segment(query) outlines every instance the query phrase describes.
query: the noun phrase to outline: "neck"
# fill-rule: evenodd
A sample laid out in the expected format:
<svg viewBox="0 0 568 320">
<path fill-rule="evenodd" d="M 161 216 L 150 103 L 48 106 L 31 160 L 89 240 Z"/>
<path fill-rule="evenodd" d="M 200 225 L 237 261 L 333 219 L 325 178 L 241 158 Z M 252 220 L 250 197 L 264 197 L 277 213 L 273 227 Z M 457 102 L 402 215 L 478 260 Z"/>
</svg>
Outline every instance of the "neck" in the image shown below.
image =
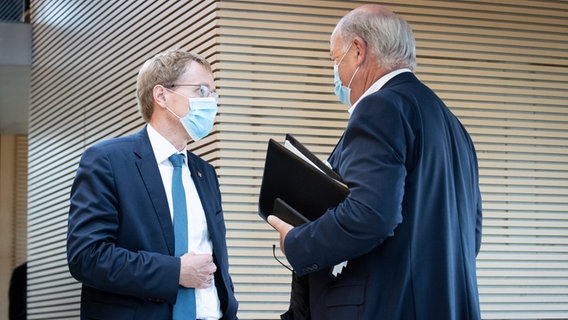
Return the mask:
<svg viewBox="0 0 568 320">
<path fill-rule="evenodd" d="M 357 85 L 352 85 L 352 97 L 356 98 L 352 101 L 357 101 L 374 83 L 387 73 L 389 73 L 384 70 L 379 68 L 361 68 L 359 77 L 359 81 L 357 81 Z"/>
<path fill-rule="evenodd" d="M 191 139 L 183 127 L 181 123 L 179 123 L 174 126 L 170 123 L 156 119 L 152 119 L 148 122 L 154 129 L 174 146 L 180 152 L 186 149 L 187 145 L 191 140 Z"/>
</svg>

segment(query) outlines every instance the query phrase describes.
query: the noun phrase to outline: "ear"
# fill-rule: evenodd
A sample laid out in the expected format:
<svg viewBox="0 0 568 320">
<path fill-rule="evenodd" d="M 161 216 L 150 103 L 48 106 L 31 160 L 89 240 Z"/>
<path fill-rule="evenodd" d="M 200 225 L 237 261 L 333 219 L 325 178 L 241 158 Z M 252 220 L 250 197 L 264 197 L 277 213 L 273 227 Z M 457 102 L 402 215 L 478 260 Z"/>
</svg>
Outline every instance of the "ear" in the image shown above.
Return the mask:
<svg viewBox="0 0 568 320">
<path fill-rule="evenodd" d="M 155 102 L 156 103 L 162 107 L 166 108 L 166 97 L 165 99 L 166 89 L 161 85 L 155 85 L 153 88 L 153 98 Z"/>
<path fill-rule="evenodd" d="M 356 57 L 358 66 L 362 65 L 365 61 L 368 54 L 367 50 L 368 48 L 367 44 L 366 43 L 363 39 L 358 36 L 356 36 L 353 41 L 353 44 L 355 48 L 357 56 Z"/>
</svg>

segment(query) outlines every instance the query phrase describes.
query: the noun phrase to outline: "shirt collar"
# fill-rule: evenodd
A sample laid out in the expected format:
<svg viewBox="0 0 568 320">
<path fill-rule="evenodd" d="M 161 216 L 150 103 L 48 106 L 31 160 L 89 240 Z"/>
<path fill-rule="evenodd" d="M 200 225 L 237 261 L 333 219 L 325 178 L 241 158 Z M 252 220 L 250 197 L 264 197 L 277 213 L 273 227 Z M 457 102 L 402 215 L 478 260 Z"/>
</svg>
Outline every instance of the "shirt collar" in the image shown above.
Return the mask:
<svg viewBox="0 0 568 320">
<path fill-rule="evenodd" d="M 175 153 L 179 153 L 179 151 L 165 138 L 160 134 L 149 124 L 147 124 L 147 130 L 149 138 L 157 163 L 159 164 L 168 159 L 171 155 Z"/>
<path fill-rule="evenodd" d="M 364 94 L 349 108 L 348 112 L 351 114 L 360 101 L 365 97 L 379 90 L 390 80 L 396 76 L 402 73 L 407 72 L 412 72 L 410 69 L 406 68 L 401 68 L 403 69 L 398 69 L 391 72 L 383 76 L 377 80 L 374 84 L 370 86 Z"/>
</svg>

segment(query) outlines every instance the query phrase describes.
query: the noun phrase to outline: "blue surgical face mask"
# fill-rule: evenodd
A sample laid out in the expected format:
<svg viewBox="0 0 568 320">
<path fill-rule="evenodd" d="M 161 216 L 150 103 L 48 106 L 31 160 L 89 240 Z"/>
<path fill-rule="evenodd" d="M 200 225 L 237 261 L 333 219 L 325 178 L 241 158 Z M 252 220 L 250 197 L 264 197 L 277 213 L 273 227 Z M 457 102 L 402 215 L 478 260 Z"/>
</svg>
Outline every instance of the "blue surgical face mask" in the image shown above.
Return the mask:
<svg viewBox="0 0 568 320">
<path fill-rule="evenodd" d="M 344 58 L 351 48 L 352 43 L 341 58 L 338 64 L 334 64 L 334 86 L 335 84 L 334 92 L 337 97 L 341 103 L 347 106 L 351 106 L 350 96 L 351 92 L 350 86 L 353 79 L 359 68 L 356 69 L 348 85 L 349 86 L 343 86 L 339 74 L 339 66 Z"/>
<path fill-rule="evenodd" d="M 188 114 L 184 117 L 180 117 L 167 107 L 170 112 L 180 119 L 180 121 L 187 132 L 194 141 L 198 141 L 206 136 L 211 132 L 217 112 L 217 100 L 213 97 L 201 97 L 197 98 L 187 98 L 188 100 L 190 109 Z M 172 92 L 179 93 L 172 91 Z"/>
<path fill-rule="evenodd" d="M 190 136 L 194 141 L 198 141 L 206 136 L 211 132 L 217 112 L 217 101 L 212 97 L 205 97 L 201 98 L 189 98 L 190 110 L 188 114 L 180 119 L 182 124 Z"/>
<path fill-rule="evenodd" d="M 342 82 L 339 76 L 338 67 L 338 65 L 334 65 L 334 83 L 335 85 L 334 92 L 337 97 L 342 104 L 349 106 L 351 106 L 350 97 L 351 90 L 350 87 L 346 87 L 342 85 Z"/>
</svg>

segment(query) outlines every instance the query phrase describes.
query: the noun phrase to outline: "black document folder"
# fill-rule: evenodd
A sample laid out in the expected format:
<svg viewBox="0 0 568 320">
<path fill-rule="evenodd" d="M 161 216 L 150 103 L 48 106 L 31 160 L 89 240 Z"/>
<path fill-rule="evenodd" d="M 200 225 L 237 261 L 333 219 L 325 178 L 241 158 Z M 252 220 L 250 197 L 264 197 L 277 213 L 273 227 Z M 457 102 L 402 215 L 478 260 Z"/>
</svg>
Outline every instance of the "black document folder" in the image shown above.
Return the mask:
<svg viewBox="0 0 568 320">
<path fill-rule="evenodd" d="M 307 158 L 313 162 L 315 166 L 303 159 L 287 148 L 274 140 L 270 139 L 268 145 L 262 182 L 259 199 L 259 215 L 265 220 L 272 214 L 289 223 L 296 226 L 308 221 L 313 221 L 323 214 L 328 208 L 336 206 L 348 196 L 349 190 L 346 185 L 336 178 L 341 178 L 307 149 L 291 136 L 287 134 L 287 140 Z M 334 174 L 328 174 L 330 170 Z"/>
<path fill-rule="evenodd" d="M 320 159 L 311 152 L 302 144 L 298 141 L 291 135 L 287 133 L 286 139 L 290 144 L 300 152 L 317 167 L 329 176 L 337 180 L 342 182 L 342 178 L 334 171 L 329 167 L 323 163 Z"/>
</svg>

